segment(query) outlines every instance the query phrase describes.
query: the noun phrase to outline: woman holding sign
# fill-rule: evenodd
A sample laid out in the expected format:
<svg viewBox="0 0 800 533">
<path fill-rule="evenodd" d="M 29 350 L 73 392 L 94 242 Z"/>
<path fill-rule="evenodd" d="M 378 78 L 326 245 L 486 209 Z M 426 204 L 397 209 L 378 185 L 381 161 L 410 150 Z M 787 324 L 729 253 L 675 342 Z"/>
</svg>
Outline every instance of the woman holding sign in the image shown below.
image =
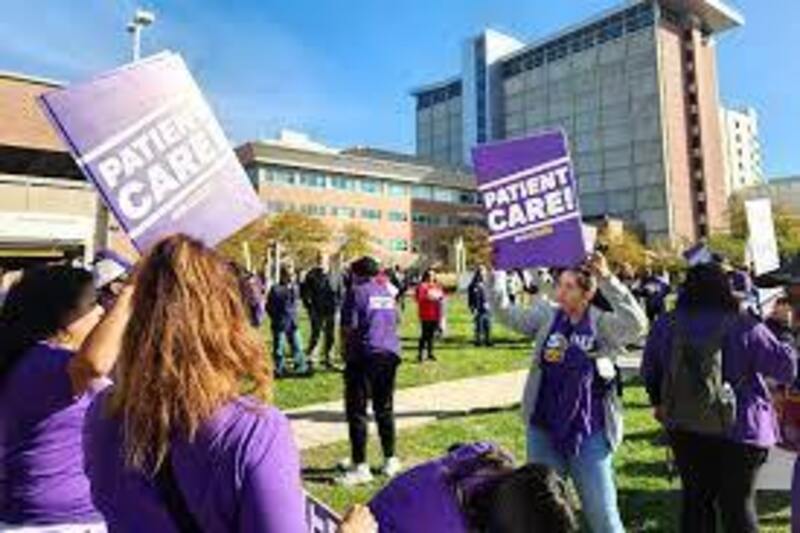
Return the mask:
<svg viewBox="0 0 800 533">
<path fill-rule="evenodd" d="M 116 363 L 115 383 L 98 396 L 86 414 L 84 458 L 94 504 L 102 512 L 111 531 L 205 531 L 307 533 L 299 459 L 287 418 L 277 409 L 261 401 L 270 396 L 272 384 L 263 345 L 244 308 L 237 279 L 225 260 L 196 240 L 180 235 L 166 238 L 155 245 L 139 266 L 132 283 L 89 337 L 79 355 L 86 373 L 102 374 Z"/>
<path fill-rule="evenodd" d="M 610 271 L 605 257 L 596 252 L 585 267 L 566 269 L 558 276 L 554 302 L 538 296 L 529 309 L 509 305 L 506 292 L 505 273 L 495 273 L 491 295 L 495 316 L 508 327 L 536 339 L 535 351 L 522 402 L 524 419 L 527 426 L 528 461 L 547 465 L 572 478 L 579 493 L 585 518 L 594 533 L 618 533 L 624 531 L 618 508 L 612 461 L 613 451 L 622 439 L 622 421 L 614 360 L 615 356 L 647 333 L 647 318 L 633 295 Z M 611 311 L 602 311 L 591 304 L 599 289 L 610 306 Z"/>
</svg>

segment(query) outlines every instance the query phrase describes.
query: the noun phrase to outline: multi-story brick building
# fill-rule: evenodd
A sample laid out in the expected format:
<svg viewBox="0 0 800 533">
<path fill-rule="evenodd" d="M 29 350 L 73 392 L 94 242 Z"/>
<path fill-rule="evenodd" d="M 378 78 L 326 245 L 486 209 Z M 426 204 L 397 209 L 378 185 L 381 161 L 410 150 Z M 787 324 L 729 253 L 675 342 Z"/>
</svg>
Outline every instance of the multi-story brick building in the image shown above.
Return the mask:
<svg viewBox="0 0 800 533">
<path fill-rule="evenodd" d="M 427 260 L 452 262 L 450 237 L 455 228 L 483 223 L 482 211 L 477 203 L 474 176 L 464 169 L 426 164 L 414 157 L 367 148 L 355 148 L 338 151 L 309 141 L 306 136 L 284 131 L 280 139 L 248 142 L 237 148 L 237 152 L 269 212 L 295 210 L 322 218 L 340 235 L 344 225 L 355 222 L 363 226 L 373 237 L 377 254 L 388 260 L 406 265 L 423 255 Z M 335 238 L 327 252 L 334 253 L 337 243 Z"/>
<path fill-rule="evenodd" d="M 12 73 L 0 73 L 0 266 L 15 267 L 33 262 L 75 258 L 90 259 L 97 248 L 109 246 L 125 252 L 132 252 L 131 244 L 113 221 L 109 222 L 107 213 L 101 206 L 94 190 L 85 180 L 38 106 L 36 99 L 42 93 L 60 85 L 56 82 Z"/>
<path fill-rule="evenodd" d="M 634 0 L 527 45 L 493 31 L 484 32 L 464 43 L 461 74 L 416 90 L 417 154 L 440 162 L 468 162 L 471 147 L 487 141 L 518 137 L 544 128 L 561 127 L 569 136 L 578 179 L 582 209 L 587 218 L 610 216 L 621 218 L 643 231 L 648 240 L 694 241 L 726 226 L 726 193 L 720 123 L 715 39 L 718 34 L 745 23 L 742 16 L 719 0 Z"/>
</svg>

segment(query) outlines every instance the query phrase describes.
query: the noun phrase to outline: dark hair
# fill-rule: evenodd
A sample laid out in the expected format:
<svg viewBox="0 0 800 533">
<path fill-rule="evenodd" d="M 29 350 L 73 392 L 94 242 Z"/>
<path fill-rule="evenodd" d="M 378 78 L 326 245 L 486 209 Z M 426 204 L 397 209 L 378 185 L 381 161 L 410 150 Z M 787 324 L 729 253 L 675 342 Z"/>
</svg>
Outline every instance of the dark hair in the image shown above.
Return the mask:
<svg viewBox="0 0 800 533">
<path fill-rule="evenodd" d="M 739 311 L 739 303 L 733 293 L 729 278 L 720 264 L 714 263 L 698 264 L 690 269 L 682 286 L 679 301 L 679 307 L 689 310 L 717 310 L 734 313 Z"/>
<path fill-rule="evenodd" d="M 353 275 L 362 278 L 370 278 L 376 276 L 380 271 L 380 265 L 377 260 L 369 256 L 365 256 L 355 261 L 351 265 L 351 271 Z"/>
<path fill-rule="evenodd" d="M 70 314 L 76 311 L 80 303 L 80 299 L 93 284 L 92 274 L 86 270 L 63 265 L 40 267 L 25 271 L 23 275 L 10 289 L 0 311 L 0 381 L 4 378 L 26 351 L 36 343 L 54 335 L 68 325 Z"/>
<path fill-rule="evenodd" d="M 530 532 L 569 533 L 577 531 L 577 521 L 573 510 L 569 503 L 564 482 L 552 468 L 538 464 L 528 464 L 516 470 L 500 483 L 491 495 L 485 533 L 526 533 Z"/>
<path fill-rule="evenodd" d="M 427 268 L 423 273 L 421 278 L 423 282 L 427 282 L 431 281 L 435 272 L 433 268 Z"/>
<path fill-rule="evenodd" d="M 579 267 L 573 267 L 562 270 L 559 274 L 559 277 L 565 273 L 570 273 L 575 276 L 577 285 L 585 292 L 597 291 L 597 280 L 594 274 L 586 267 L 581 266 Z"/>
</svg>

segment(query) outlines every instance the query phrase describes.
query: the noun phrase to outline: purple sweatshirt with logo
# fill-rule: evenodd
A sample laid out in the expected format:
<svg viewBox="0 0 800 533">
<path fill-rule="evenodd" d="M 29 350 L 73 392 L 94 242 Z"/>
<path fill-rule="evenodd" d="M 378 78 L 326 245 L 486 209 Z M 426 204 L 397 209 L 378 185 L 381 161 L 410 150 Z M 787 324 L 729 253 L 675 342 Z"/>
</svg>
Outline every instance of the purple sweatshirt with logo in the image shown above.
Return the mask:
<svg viewBox="0 0 800 533">
<path fill-rule="evenodd" d="M 764 379 L 769 377 L 783 383 L 793 382 L 795 375 L 795 356 L 793 347 L 778 340 L 766 326 L 748 315 L 740 315 L 730 327 L 723 341 L 723 379 L 733 384 L 737 402 L 737 419 L 728 436 L 731 440 L 760 447 L 771 447 L 778 441 L 778 431 L 775 414 Z M 670 367 L 672 344 L 672 332 L 668 316 L 662 316 L 655 324 L 645 347 L 641 370 L 653 406 L 661 404 L 661 385 L 664 374 Z M 726 316 L 720 311 L 701 311 L 692 315 L 687 330 L 690 339 L 703 337 L 718 329 Z"/>
<path fill-rule="evenodd" d="M 575 325 L 563 311 L 557 311 L 550 332 L 538 353 L 542 375 L 538 401 L 530 423 L 549 432 L 556 449 L 565 456 L 577 455 L 584 440 L 595 432 L 604 430 L 604 398 L 607 392 L 607 387 L 595 370 L 595 361 L 588 355 L 597 350 L 596 335 L 588 312 Z"/>
<path fill-rule="evenodd" d="M 341 311 L 341 327 L 347 330 L 346 347 L 348 360 L 356 360 L 375 354 L 388 354 L 399 357 L 400 351 L 400 342 L 397 334 L 398 316 L 395 295 L 391 290 L 388 283 L 373 278 L 364 280 L 356 279 L 345 295 Z"/>
<path fill-rule="evenodd" d="M 0 522 L 11 524 L 39 525 L 102 522 L 102 517 L 92 504 L 88 480 L 83 472 L 82 449 L 82 430 L 85 413 L 91 401 L 91 392 L 75 399 L 67 371 L 68 364 L 74 353 L 64 349 L 41 343 L 31 348 L 18 361 L 0 385 Z"/>
<path fill-rule="evenodd" d="M 264 406 L 252 399 L 240 398 L 222 407 L 209 421 L 202 425 L 193 443 L 177 440 L 172 443 L 171 451 L 174 476 L 190 511 L 206 533 L 307 533 L 298 454 L 287 418 L 275 408 Z M 107 393 L 97 397 L 87 414 L 85 442 L 86 471 L 91 482 L 91 490 L 94 502 L 105 518 L 110 532 L 178 532 L 152 480 L 141 472 L 126 469 L 123 457 L 121 423 L 105 414 L 103 406 Z"/>
</svg>

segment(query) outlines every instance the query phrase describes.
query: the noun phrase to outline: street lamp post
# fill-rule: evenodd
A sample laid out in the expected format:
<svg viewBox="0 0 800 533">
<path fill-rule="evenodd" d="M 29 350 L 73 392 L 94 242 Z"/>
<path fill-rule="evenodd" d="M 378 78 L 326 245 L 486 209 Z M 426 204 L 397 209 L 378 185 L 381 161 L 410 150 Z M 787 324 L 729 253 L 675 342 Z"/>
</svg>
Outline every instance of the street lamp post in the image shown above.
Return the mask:
<svg viewBox="0 0 800 533">
<path fill-rule="evenodd" d="M 139 60 L 141 51 L 141 32 L 143 28 L 152 24 L 155 20 L 155 14 L 151 11 L 141 9 L 137 9 L 131 22 L 127 26 L 127 30 L 132 36 L 132 55 L 133 61 Z"/>
</svg>

